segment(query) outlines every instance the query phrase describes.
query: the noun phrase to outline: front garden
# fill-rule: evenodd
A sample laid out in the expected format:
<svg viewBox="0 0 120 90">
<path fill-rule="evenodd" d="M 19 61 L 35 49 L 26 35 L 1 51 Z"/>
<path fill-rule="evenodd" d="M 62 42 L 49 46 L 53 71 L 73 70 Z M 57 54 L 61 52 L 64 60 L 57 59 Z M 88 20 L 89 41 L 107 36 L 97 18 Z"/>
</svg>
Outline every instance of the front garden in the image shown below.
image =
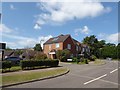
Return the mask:
<svg viewBox="0 0 120 90">
<path fill-rule="evenodd" d="M 1 64 L 2 62 L 2 66 L 1 70 L 3 73 L 6 72 L 11 72 L 21 70 L 28 70 L 42 68 L 55 67 L 57 67 L 59 64 L 59 60 L 55 59 L 57 60 L 23 60 L 19 62 L 21 63 L 14 65 L 13 64 L 11 61 L 2 61 Z"/>
<path fill-rule="evenodd" d="M 6 85 L 18 83 L 25 82 L 29 81 L 42 79 L 48 77 L 49 77 L 53 76 L 51 77 L 62 74 L 68 71 L 68 69 L 66 68 L 60 67 L 62 68 L 58 68 L 47 70 L 40 70 L 42 71 L 39 70 L 26 72 L 22 72 L 16 73 L 14 72 L 10 74 L 9 73 L 6 75 L 2 75 L 2 84 L 3 86 Z"/>
</svg>

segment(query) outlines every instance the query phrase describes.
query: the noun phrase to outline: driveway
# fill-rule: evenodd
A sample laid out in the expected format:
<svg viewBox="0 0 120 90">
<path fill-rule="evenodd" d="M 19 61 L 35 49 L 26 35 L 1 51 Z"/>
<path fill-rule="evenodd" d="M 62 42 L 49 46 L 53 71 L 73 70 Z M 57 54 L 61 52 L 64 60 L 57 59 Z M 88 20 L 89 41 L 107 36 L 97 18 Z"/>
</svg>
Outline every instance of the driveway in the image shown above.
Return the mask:
<svg viewBox="0 0 120 90">
<path fill-rule="evenodd" d="M 39 81 L 34 82 L 30 83 L 23 84 L 9 87 L 7 88 L 118 88 L 118 71 L 120 67 L 118 67 L 118 62 L 116 61 L 106 61 L 106 64 L 102 65 L 90 65 L 92 64 L 81 65 L 65 63 L 60 63 L 60 65 L 66 67 L 70 69 L 70 72 L 67 74 L 66 75 L 55 78 Z"/>
</svg>

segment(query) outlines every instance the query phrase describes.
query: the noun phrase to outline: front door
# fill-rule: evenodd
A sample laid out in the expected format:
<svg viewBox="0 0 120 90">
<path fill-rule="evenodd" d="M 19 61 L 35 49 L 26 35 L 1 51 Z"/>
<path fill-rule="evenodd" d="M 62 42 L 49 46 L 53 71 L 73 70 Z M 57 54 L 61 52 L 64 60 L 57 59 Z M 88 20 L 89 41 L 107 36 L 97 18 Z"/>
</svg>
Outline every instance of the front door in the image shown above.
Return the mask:
<svg viewBox="0 0 120 90">
<path fill-rule="evenodd" d="M 53 59 L 56 59 L 56 54 L 53 54 Z"/>
</svg>

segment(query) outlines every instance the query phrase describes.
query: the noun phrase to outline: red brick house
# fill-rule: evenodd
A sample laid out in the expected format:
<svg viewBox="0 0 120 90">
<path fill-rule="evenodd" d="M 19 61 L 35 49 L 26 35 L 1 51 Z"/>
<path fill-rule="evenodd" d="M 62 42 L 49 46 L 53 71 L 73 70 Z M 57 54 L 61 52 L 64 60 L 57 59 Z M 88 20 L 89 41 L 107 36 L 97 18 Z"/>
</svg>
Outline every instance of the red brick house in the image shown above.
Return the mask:
<svg viewBox="0 0 120 90">
<path fill-rule="evenodd" d="M 48 58 L 52 58 L 52 59 L 56 58 L 56 51 L 58 50 L 62 50 L 66 49 L 70 50 L 72 56 L 77 56 L 77 55 L 82 53 L 84 49 L 85 52 L 87 48 L 86 47 L 88 46 L 83 45 L 78 41 L 72 38 L 69 34 L 65 35 L 62 35 L 62 34 L 56 37 L 52 38 L 51 38 L 43 44 L 43 50 L 45 54 L 46 54 Z"/>
</svg>

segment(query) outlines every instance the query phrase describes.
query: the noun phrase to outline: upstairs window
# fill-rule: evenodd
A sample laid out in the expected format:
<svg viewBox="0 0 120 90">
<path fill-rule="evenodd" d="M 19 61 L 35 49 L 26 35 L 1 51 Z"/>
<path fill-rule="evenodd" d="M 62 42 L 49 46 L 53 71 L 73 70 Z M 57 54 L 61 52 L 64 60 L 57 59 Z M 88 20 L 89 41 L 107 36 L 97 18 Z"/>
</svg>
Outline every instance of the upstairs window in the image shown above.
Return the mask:
<svg viewBox="0 0 120 90">
<path fill-rule="evenodd" d="M 56 46 L 56 48 L 59 48 L 59 43 L 57 43 Z"/>
<path fill-rule="evenodd" d="M 71 49 L 71 44 L 68 44 L 67 47 L 69 49 Z"/>
<path fill-rule="evenodd" d="M 76 51 L 78 51 L 78 46 L 76 46 Z"/>
</svg>

